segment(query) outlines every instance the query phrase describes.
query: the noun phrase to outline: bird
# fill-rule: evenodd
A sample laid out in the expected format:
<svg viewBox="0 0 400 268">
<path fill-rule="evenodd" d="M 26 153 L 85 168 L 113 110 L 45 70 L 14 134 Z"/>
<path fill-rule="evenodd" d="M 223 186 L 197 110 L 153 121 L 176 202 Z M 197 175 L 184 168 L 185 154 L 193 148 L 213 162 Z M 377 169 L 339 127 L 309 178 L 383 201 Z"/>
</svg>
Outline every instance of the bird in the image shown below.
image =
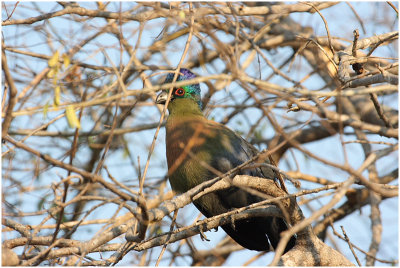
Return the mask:
<svg viewBox="0 0 400 268">
<path fill-rule="evenodd" d="M 169 114 L 166 123 L 166 155 L 168 167 L 168 176 L 172 189 L 177 193 L 183 193 L 204 182 L 217 177 L 216 171 L 223 174 L 249 160 L 259 152 L 254 146 L 226 126 L 208 119 L 203 115 L 200 84 L 196 83 L 189 85 L 173 88 L 168 106 Z M 278 217 L 264 216 L 238 220 L 231 224 L 221 225 L 222 229 L 234 240 L 245 248 L 258 251 L 270 251 L 277 248 L 280 238 L 280 233 L 290 228 L 285 220 Z M 226 190 L 213 192 L 203 196 L 193 202 L 196 208 L 206 217 L 211 217 L 264 200 L 264 199 L 237 187 L 231 187 Z M 237 175 L 247 175 L 269 179 L 276 180 L 275 172 L 270 168 L 264 166 L 239 170 Z M 188 69 L 181 67 L 176 81 L 183 81 L 192 79 L 197 76 Z M 166 104 L 169 95 L 168 90 L 163 90 L 156 98 L 156 104 Z M 285 253 L 295 245 L 296 238 L 294 234 L 289 241 L 285 249 Z M 163 84 L 172 83 L 175 73 L 169 73 Z"/>
</svg>

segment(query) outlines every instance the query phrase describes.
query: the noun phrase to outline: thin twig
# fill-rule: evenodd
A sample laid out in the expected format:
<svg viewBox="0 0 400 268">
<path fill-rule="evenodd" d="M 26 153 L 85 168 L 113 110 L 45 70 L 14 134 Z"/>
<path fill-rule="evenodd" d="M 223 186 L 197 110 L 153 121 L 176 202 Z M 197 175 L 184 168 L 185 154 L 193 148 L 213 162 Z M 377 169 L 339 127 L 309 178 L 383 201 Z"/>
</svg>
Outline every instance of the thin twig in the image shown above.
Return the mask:
<svg viewBox="0 0 400 268">
<path fill-rule="evenodd" d="M 359 22 L 364 34 L 366 34 L 366 30 L 365 29 L 364 24 L 361 18 L 353 7 L 350 3 L 346 1 L 345 3 L 349 6 L 355 16 L 358 21 Z"/>
<path fill-rule="evenodd" d="M 386 2 L 394 9 L 394 10 L 397 14 L 398 17 L 398 13 L 399 13 L 397 8 L 389 1 Z"/>
<path fill-rule="evenodd" d="M 345 241 L 347 242 L 352 253 L 356 260 L 358 265 L 361 267 L 362 265 L 357 256 L 355 252 L 354 251 L 352 244 L 349 239 L 345 231 L 343 226 L 340 226 L 342 230 L 344 237 Z"/>
<path fill-rule="evenodd" d="M 163 246 L 160 254 L 155 265 L 156 267 L 158 266 L 165 251 L 169 243 L 169 238 L 171 237 L 167 237 L 167 241 L 166 242 Z M 169 235 L 171 234 L 173 230 L 173 225 L 174 227 L 177 216 L 178 212 L 178 211 L 177 209 L 174 213 L 172 221 L 170 225 L 170 228 Z"/>
<path fill-rule="evenodd" d="M 375 93 L 370 93 L 370 97 L 379 116 L 382 120 L 384 122 L 385 126 L 389 128 L 393 128 L 392 124 L 390 123 L 388 119 L 385 115 L 382 107 L 379 103 L 377 96 Z"/>
<path fill-rule="evenodd" d="M 314 10 L 315 9 L 322 19 L 324 23 L 328 38 L 328 44 L 331 51 L 332 55 L 335 55 L 335 53 L 334 49 L 332 45 L 331 37 L 327 21 L 326 20 L 322 14 L 319 10 L 313 3 L 309 2 L 305 2 L 303 3 L 312 6 Z"/>
</svg>

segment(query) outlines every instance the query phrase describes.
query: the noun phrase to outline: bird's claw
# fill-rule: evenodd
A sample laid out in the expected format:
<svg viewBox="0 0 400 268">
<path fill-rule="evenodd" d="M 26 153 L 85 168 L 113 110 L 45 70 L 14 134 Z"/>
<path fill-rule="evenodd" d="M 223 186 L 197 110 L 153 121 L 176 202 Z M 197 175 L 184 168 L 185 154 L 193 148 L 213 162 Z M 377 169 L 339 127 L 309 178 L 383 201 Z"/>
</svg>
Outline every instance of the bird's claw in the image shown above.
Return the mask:
<svg viewBox="0 0 400 268">
<path fill-rule="evenodd" d="M 203 242 L 204 240 L 209 242 L 210 241 L 204 233 L 202 229 L 200 227 L 199 232 L 200 230 L 200 236 L 202 240 Z"/>
</svg>

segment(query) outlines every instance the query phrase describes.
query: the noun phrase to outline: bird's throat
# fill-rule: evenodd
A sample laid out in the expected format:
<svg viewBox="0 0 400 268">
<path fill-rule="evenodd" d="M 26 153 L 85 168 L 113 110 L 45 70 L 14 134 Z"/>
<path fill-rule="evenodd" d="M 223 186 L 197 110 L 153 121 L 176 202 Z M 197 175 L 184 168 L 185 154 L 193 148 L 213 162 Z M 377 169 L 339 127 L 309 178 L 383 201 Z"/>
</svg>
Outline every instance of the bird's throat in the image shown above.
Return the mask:
<svg viewBox="0 0 400 268">
<path fill-rule="evenodd" d="M 170 117 L 178 117 L 197 116 L 202 116 L 203 118 L 203 114 L 199 106 L 194 100 L 190 99 L 183 98 L 181 99 L 175 99 L 169 103 L 168 108 L 170 115 Z"/>
</svg>

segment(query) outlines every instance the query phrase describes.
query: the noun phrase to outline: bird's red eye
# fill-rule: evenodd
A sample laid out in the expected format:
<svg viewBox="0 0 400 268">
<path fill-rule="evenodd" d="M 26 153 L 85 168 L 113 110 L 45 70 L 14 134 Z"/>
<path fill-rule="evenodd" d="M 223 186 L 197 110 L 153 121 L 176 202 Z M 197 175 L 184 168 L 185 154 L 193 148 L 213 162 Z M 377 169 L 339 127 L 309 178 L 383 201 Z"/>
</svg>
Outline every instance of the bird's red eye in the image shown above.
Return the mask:
<svg viewBox="0 0 400 268">
<path fill-rule="evenodd" d="M 182 88 L 178 88 L 177 90 L 176 88 L 175 95 L 179 96 L 183 96 L 185 94 L 185 90 Z"/>
</svg>

